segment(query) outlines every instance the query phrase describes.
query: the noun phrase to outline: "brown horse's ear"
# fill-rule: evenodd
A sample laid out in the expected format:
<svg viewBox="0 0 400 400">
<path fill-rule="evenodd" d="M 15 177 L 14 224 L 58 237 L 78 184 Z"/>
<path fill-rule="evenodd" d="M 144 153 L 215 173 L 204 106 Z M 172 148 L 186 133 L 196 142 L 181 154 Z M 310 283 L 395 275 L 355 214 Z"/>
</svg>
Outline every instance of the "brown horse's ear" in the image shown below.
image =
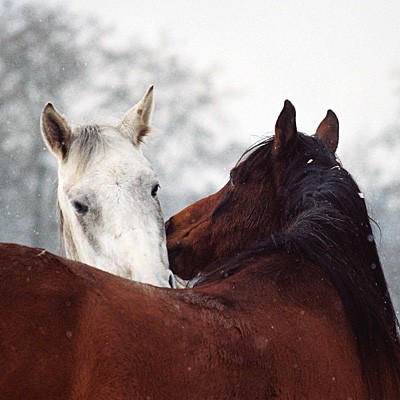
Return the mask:
<svg viewBox="0 0 400 400">
<path fill-rule="evenodd" d="M 141 100 L 133 107 L 125 113 L 117 127 L 125 135 L 136 145 L 139 146 L 145 136 L 150 133 L 150 122 L 153 105 L 153 86 L 150 86 Z"/>
<path fill-rule="evenodd" d="M 296 112 L 294 107 L 289 100 L 285 100 L 283 109 L 280 114 L 277 120 L 275 128 L 274 147 L 275 153 L 279 153 L 283 151 L 292 145 L 295 141 L 297 137 L 296 116 Z"/>
<path fill-rule="evenodd" d="M 51 103 L 47 103 L 44 108 L 41 115 L 41 130 L 44 141 L 49 150 L 61 161 L 64 160 L 68 152 L 70 146 L 72 134 L 71 128 L 67 120 L 55 109 Z"/>
<path fill-rule="evenodd" d="M 336 115 L 332 110 L 328 110 L 327 114 L 323 121 L 319 125 L 315 134 L 318 137 L 322 139 L 325 143 L 329 147 L 335 152 L 338 146 L 339 134 L 339 123 L 338 119 Z"/>
</svg>

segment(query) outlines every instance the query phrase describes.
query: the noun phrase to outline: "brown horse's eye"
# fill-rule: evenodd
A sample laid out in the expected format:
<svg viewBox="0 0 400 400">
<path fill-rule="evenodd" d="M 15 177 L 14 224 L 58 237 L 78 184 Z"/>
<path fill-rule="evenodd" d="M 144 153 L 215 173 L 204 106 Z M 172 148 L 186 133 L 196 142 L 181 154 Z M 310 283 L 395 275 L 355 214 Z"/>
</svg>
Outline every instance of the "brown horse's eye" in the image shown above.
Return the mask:
<svg viewBox="0 0 400 400">
<path fill-rule="evenodd" d="M 153 186 L 151 193 L 152 197 L 155 197 L 157 194 L 159 188 L 160 188 L 159 184 L 157 184 Z"/>
<path fill-rule="evenodd" d="M 231 170 L 230 175 L 230 179 L 229 181 L 232 187 L 233 186 L 235 185 L 236 172 L 235 170 Z"/>
</svg>

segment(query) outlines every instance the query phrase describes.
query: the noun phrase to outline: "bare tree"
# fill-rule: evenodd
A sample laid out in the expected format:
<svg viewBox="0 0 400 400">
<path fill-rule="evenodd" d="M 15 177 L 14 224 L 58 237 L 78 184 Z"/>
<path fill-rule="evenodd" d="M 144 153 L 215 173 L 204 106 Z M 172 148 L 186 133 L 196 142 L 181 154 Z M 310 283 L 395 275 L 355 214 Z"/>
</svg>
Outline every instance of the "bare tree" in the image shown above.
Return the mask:
<svg viewBox="0 0 400 400">
<path fill-rule="evenodd" d="M 197 72 L 187 63 L 177 57 L 168 42 L 162 41 L 159 46 L 149 47 L 134 39 L 125 48 L 112 46 L 111 31 L 105 28 L 97 21 L 74 15 L 67 11 L 43 6 L 37 3 L 17 6 L 8 1 L 1 4 L 0 31 L 0 128 L 0 182 L 2 189 L 0 193 L 0 241 L 13 241 L 56 250 L 58 241 L 55 213 L 55 164 L 44 149 L 39 131 L 39 116 L 43 105 L 50 100 L 65 114 L 79 120 L 93 120 L 102 115 L 120 115 L 129 108 L 149 84 L 155 84 L 156 97 L 155 124 L 164 133 L 154 136 L 147 152 L 162 181 L 161 199 L 167 215 L 215 189 L 215 175 L 225 175 L 243 150 L 221 127 L 221 132 L 228 140 L 229 145 L 223 143 L 216 132 L 222 121 L 219 103 L 227 94 L 216 89 L 213 71 Z"/>
<path fill-rule="evenodd" d="M 54 172 L 46 157 L 39 131 L 39 119 L 40 111 L 46 101 L 52 100 L 63 106 L 64 93 L 74 83 L 83 79 L 86 73 L 83 58 L 83 47 L 79 43 L 77 30 L 63 14 L 54 9 L 46 9 L 37 5 L 24 4 L 18 7 L 11 2 L 1 3 L 0 30 L 0 119 L 1 134 L 0 138 L 1 166 L 1 239 L 25 242 L 37 246 L 45 246 L 54 236 L 54 217 L 53 191 Z"/>
<path fill-rule="evenodd" d="M 156 108 L 154 112 L 154 126 L 163 132 L 149 138 L 151 145 L 146 151 L 161 179 L 161 197 L 166 216 L 175 212 L 184 206 L 216 189 L 215 184 L 216 177 L 227 177 L 229 171 L 243 151 L 242 146 L 229 135 L 229 122 L 222 117 L 223 113 L 220 108 L 220 100 L 232 95 L 227 90 L 219 91 L 216 86 L 213 71 L 195 72 L 189 64 L 175 55 L 171 45 L 165 40 L 153 47 L 143 45 L 140 41 L 132 39 L 124 49 L 103 48 L 102 54 L 91 67 L 97 72 L 90 75 L 94 77 L 93 87 L 97 90 L 99 102 L 93 107 L 102 113 L 113 111 L 120 112 L 130 107 L 138 93 L 143 92 L 150 82 L 155 85 Z"/>
</svg>

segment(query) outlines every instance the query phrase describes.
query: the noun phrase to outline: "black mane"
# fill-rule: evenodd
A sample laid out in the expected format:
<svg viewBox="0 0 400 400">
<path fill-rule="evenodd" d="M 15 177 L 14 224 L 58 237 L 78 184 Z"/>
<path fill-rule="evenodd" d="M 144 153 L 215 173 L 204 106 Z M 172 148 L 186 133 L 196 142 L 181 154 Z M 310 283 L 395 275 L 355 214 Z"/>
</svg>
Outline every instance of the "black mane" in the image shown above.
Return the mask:
<svg viewBox="0 0 400 400">
<path fill-rule="evenodd" d="M 382 386 L 364 371 L 368 368 L 379 371 L 382 354 L 386 354 L 400 380 L 400 349 L 397 318 L 392 304 L 376 247 L 363 195 L 352 177 L 341 165 L 334 154 L 321 139 L 304 135 L 299 133 L 295 144 L 287 151 L 274 159 L 272 155 L 273 140 L 267 140 L 253 147 L 248 155 L 233 170 L 234 178 L 240 182 L 254 168 L 277 168 L 279 179 L 278 205 L 280 222 L 280 229 L 274 234 L 253 245 L 234 259 L 226 259 L 216 265 L 213 273 L 198 277 L 197 284 L 209 282 L 231 274 L 243 268 L 250 258 L 281 252 L 288 253 L 300 260 L 308 261 L 320 267 L 327 275 L 339 294 L 355 336 L 364 373 L 372 393 L 379 393 L 382 399 Z"/>
<path fill-rule="evenodd" d="M 363 367 L 367 361 L 379 363 L 382 358 L 377 352 L 392 355 L 399 374 L 400 348 L 397 330 L 398 323 L 379 258 L 365 203 L 364 196 L 351 176 L 337 161 L 318 139 L 300 135 L 295 150 L 297 156 L 289 155 L 282 188 L 280 195 L 282 232 L 280 235 L 284 242 L 284 248 L 290 253 L 308 260 L 319 266 L 324 270 L 339 293 L 356 337 L 357 343 Z M 304 167 L 304 161 L 308 156 L 316 158 Z"/>
</svg>

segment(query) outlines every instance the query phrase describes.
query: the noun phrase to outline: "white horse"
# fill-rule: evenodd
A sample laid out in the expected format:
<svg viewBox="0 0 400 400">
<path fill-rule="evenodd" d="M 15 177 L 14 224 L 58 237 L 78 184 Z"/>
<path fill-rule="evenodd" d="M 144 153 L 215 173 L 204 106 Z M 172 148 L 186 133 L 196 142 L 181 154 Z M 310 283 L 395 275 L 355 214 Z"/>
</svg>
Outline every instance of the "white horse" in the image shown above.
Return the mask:
<svg viewBox="0 0 400 400">
<path fill-rule="evenodd" d="M 61 227 L 67 257 L 96 267 L 125 278 L 162 287 L 175 287 L 175 279 L 169 267 L 163 216 L 157 195 L 159 184 L 158 177 L 143 155 L 140 147 L 142 140 L 150 131 L 150 122 L 153 100 L 153 87 L 151 86 L 140 101 L 124 115 L 122 119 L 116 126 L 106 125 L 93 125 L 72 127 L 65 117 L 59 114 L 50 102 L 44 107 L 41 117 L 41 129 L 44 140 L 49 150 L 58 158 L 58 203 Z"/>
</svg>

